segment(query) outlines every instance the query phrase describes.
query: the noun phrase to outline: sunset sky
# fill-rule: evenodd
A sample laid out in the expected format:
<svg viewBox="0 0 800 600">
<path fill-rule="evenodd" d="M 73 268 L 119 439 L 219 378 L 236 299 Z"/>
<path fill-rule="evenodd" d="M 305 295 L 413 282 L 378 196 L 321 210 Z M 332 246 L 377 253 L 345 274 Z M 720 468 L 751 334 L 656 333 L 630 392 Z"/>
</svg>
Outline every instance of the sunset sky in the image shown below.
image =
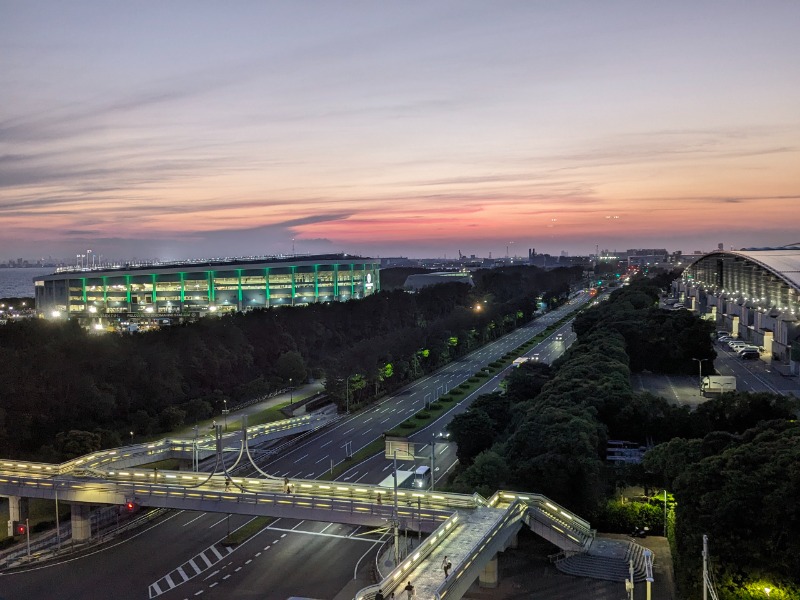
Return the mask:
<svg viewBox="0 0 800 600">
<path fill-rule="evenodd" d="M 295 252 L 345 252 L 376 256 L 500 255 L 566 251 L 576 254 L 607 248 L 663 247 L 687 251 L 800 242 L 800 1 L 735 1 L 422 1 L 77 2 L 0 1 L 0 258 L 72 257 L 88 249 L 109 259 L 267 255 Z"/>
</svg>

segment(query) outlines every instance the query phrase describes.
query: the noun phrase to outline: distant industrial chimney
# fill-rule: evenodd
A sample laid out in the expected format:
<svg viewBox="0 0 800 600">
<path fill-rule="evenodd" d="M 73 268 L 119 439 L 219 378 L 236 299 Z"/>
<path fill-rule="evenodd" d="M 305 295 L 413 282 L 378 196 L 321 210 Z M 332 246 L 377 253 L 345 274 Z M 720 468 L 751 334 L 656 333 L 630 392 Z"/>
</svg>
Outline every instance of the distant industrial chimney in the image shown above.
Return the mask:
<svg viewBox="0 0 800 600">
<path fill-rule="evenodd" d="M 724 251 L 724 245 L 721 241 L 719 244 L 718 242 L 718 250 L 722 251 L 723 249 Z"/>
</svg>

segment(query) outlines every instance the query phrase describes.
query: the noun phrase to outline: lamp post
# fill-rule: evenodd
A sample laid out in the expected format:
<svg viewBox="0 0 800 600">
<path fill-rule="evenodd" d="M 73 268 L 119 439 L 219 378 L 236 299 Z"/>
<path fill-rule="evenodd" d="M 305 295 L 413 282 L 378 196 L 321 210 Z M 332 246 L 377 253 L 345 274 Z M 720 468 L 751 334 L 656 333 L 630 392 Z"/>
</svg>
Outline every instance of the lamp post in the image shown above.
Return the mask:
<svg viewBox="0 0 800 600">
<path fill-rule="evenodd" d="M 691 359 L 698 362 L 699 374 L 699 387 L 702 388 L 702 363 L 707 361 L 710 359 L 703 359 L 693 358 Z"/>
<path fill-rule="evenodd" d="M 193 428 L 194 433 L 193 452 L 192 461 L 193 459 L 193 471 L 199 471 L 199 457 L 197 445 L 198 430 L 198 426 L 196 424 Z"/>
<path fill-rule="evenodd" d="M 349 414 L 349 382 L 350 376 L 348 375 L 346 379 L 346 414 Z"/>
<path fill-rule="evenodd" d="M 227 416 L 229 412 L 227 408 L 227 399 L 223 399 L 223 408 L 222 413 L 224 420 L 224 428 L 227 433 Z"/>
<path fill-rule="evenodd" d="M 291 378 L 289 378 L 290 390 L 290 407 L 293 403 L 293 388 L 292 383 L 293 379 Z"/>
</svg>

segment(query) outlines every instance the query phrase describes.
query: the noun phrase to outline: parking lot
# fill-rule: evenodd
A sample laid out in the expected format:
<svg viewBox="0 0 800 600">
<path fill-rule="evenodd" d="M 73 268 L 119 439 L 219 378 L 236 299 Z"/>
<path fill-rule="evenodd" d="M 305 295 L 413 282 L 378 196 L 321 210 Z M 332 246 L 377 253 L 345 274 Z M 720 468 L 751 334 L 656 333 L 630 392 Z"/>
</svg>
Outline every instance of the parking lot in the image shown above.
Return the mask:
<svg viewBox="0 0 800 600">
<path fill-rule="evenodd" d="M 764 352 L 758 360 L 743 360 L 726 344 L 717 344 L 714 345 L 718 355 L 713 364 L 719 375 L 733 375 L 737 377 L 737 390 L 742 391 L 775 393 L 800 397 L 800 379 L 796 376 L 786 377 L 773 370 L 769 355 Z M 690 406 L 692 409 L 706 400 L 699 391 L 699 375 L 667 375 L 648 373 L 634 373 L 631 378 L 631 384 L 634 390 L 640 392 L 646 391 L 665 399 L 672 404 Z"/>
</svg>

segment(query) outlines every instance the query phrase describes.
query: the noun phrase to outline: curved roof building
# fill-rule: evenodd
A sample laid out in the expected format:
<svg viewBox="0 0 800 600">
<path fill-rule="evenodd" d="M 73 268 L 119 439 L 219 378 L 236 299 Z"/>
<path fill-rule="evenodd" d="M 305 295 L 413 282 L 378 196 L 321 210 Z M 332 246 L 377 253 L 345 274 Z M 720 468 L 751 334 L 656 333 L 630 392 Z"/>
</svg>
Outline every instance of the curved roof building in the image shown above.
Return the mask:
<svg viewBox="0 0 800 600">
<path fill-rule="evenodd" d="M 64 316 L 95 320 L 105 317 L 112 319 L 195 318 L 210 312 L 229 312 L 281 306 L 293 306 L 361 298 L 379 291 L 379 262 L 369 258 L 338 254 L 330 255 L 229 259 L 105 267 L 63 269 L 53 274 L 34 279 L 37 311 L 47 318 Z"/>
<path fill-rule="evenodd" d="M 719 327 L 733 332 L 743 339 L 763 347 L 771 352 L 773 359 L 787 366 L 787 370 L 797 370 L 797 364 L 800 360 L 800 349 L 798 321 L 800 317 L 800 243 L 777 248 L 752 248 L 737 250 L 712 252 L 699 258 L 684 270 L 682 278 L 673 284 L 675 293 L 683 295 L 686 305 L 715 320 Z"/>
</svg>

